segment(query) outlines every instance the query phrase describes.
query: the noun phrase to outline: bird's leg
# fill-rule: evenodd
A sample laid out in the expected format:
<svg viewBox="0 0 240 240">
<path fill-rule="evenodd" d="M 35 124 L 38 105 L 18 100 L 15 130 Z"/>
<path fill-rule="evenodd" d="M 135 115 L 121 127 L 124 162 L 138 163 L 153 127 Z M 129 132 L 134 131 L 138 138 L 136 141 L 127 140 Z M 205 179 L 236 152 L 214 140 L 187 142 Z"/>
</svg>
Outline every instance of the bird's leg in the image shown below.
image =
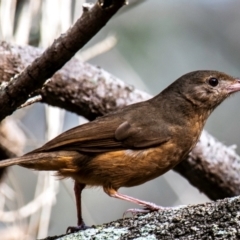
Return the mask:
<svg viewBox="0 0 240 240">
<path fill-rule="evenodd" d="M 84 189 L 86 185 L 81 183 L 79 183 L 76 181 L 75 180 L 74 186 L 74 190 L 76 202 L 77 214 L 77 226 L 75 227 L 72 226 L 68 227 L 66 232 L 68 233 L 72 233 L 77 231 L 86 229 L 87 227 L 84 222 L 82 218 L 81 198 L 81 194 L 83 189 Z"/>
<path fill-rule="evenodd" d="M 164 207 L 156 205 L 156 204 L 149 202 L 140 200 L 140 199 L 135 198 L 122 194 L 111 188 L 104 188 L 104 191 L 111 197 L 117 198 L 123 200 L 124 200 L 140 205 L 144 207 L 144 209 L 130 209 L 125 212 L 124 215 L 129 212 L 134 213 L 132 214 L 139 212 L 145 212 L 161 210 L 165 209 Z"/>
</svg>

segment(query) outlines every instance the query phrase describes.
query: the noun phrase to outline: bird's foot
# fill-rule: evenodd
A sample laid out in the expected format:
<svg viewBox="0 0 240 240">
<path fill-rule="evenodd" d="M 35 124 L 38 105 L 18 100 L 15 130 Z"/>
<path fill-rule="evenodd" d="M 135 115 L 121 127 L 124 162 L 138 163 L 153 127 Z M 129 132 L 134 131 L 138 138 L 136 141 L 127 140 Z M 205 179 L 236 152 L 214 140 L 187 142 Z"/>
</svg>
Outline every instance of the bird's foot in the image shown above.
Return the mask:
<svg viewBox="0 0 240 240">
<path fill-rule="evenodd" d="M 148 210 L 142 209 L 132 208 L 127 210 L 123 213 L 123 218 L 125 218 L 128 213 L 132 214 L 133 218 L 136 214 L 141 213 L 147 213 L 150 211 Z"/>
<path fill-rule="evenodd" d="M 135 198 L 122 194 L 113 189 L 104 188 L 105 191 L 109 196 L 134 203 L 144 207 L 144 209 L 130 209 L 124 212 L 123 216 L 124 218 L 127 213 L 131 213 L 134 215 L 138 213 L 144 213 L 154 211 L 163 210 L 167 208 L 160 206 L 159 206 L 153 203 L 145 201 Z"/>
<path fill-rule="evenodd" d="M 87 226 L 83 223 L 77 226 L 69 226 L 66 231 L 66 233 L 72 233 L 88 229 L 90 227 Z"/>
<path fill-rule="evenodd" d="M 144 209 L 145 210 L 150 211 L 154 211 L 163 210 L 167 209 L 167 207 L 163 207 L 150 202 L 144 202 L 144 204 L 141 204 L 139 205 L 143 205 Z"/>
<path fill-rule="evenodd" d="M 159 206 L 153 203 L 149 202 L 144 202 L 144 204 L 139 204 L 141 205 L 145 208 L 141 209 L 139 209 L 135 208 L 126 210 L 123 215 L 123 219 L 126 215 L 126 214 L 130 213 L 134 216 L 139 213 L 146 213 L 154 211 L 165 210 L 170 208 L 166 207 Z"/>
</svg>

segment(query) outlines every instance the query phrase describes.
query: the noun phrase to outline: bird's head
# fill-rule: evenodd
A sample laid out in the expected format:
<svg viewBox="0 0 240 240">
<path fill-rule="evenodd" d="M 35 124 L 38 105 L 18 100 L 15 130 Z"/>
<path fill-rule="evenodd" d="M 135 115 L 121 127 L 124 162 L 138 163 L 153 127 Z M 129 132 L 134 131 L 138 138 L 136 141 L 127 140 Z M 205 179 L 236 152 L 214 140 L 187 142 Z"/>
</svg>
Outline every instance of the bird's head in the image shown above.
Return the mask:
<svg viewBox="0 0 240 240">
<path fill-rule="evenodd" d="M 178 79 L 171 85 L 168 87 L 172 88 L 185 99 L 191 103 L 198 108 L 207 109 L 211 111 L 221 103 L 225 99 L 230 95 L 235 92 L 240 91 L 240 79 L 235 78 L 224 73 L 216 71 L 203 70 L 201 71 L 196 71 L 188 73 L 184 75 Z"/>
</svg>

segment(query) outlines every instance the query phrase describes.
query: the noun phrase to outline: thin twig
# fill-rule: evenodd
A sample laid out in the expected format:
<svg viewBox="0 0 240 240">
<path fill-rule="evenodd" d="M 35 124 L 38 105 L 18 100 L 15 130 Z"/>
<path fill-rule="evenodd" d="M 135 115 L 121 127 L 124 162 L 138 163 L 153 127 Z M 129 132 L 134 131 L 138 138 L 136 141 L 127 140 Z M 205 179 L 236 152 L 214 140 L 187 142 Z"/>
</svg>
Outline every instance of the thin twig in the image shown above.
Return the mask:
<svg viewBox="0 0 240 240">
<path fill-rule="evenodd" d="M 112 35 L 104 39 L 103 41 L 99 42 L 93 46 L 88 48 L 79 54 L 81 60 L 85 62 L 91 59 L 108 51 L 115 47 L 116 43 L 117 45 L 117 40 L 116 36 Z"/>
<path fill-rule="evenodd" d="M 19 219 L 25 218 L 31 215 L 37 211 L 43 206 L 46 204 L 47 204 L 52 201 L 55 201 L 55 197 L 56 197 L 55 193 L 52 188 L 52 186 L 50 186 L 43 192 L 39 195 L 32 201 L 20 208 L 16 211 L 10 211 L 6 212 L 0 211 L 0 221 L 5 222 L 13 222 Z"/>
<path fill-rule="evenodd" d="M 20 109 L 31 105 L 37 102 L 40 102 L 42 100 L 42 96 L 41 95 L 37 95 L 37 96 L 31 98 L 27 100 L 24 104 L 20 105 L 21 106 L 16 109 Z"/>
</svg>

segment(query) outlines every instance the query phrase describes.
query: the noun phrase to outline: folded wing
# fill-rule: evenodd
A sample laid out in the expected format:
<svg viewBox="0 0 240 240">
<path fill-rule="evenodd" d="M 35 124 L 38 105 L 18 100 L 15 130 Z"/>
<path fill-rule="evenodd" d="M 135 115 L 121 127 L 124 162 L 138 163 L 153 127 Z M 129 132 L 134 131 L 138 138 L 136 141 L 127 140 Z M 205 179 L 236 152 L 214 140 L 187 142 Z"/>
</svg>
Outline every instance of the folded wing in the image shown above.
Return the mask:
<svg viewBox="0 0 240 240">
<path fill-rule="evenodd" d="M 145 116 L 141 113 L 143 106 L 147 107 L 148 111 L 152 111 L 150 106 L 145 106 L 149 103 L 145 102 L 140 104 L 135 104 L 123 109 L 85 124 L 78 126 L 67 131 L 58 136 L 41 147 L 30 153 L 53 151 L 59 150 L 76 151 L 88 153 L 114 151 L 124 149 L 135 149 L 152 147 L 166 142 L 171 138 L 170 133 L 166 124 L 152 119 Z"/>
</svg>

